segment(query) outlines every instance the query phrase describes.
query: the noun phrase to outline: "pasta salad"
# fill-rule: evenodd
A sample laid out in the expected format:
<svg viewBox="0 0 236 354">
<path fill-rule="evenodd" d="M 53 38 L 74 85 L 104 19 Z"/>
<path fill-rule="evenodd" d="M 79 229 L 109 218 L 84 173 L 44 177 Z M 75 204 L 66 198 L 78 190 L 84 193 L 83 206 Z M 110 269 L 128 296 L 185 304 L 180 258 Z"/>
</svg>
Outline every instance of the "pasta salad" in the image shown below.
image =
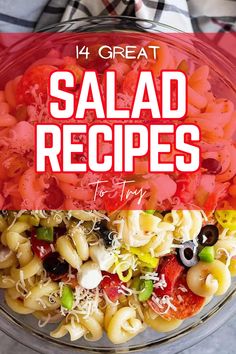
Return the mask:
<svg viewBox="0 0 236 354">
<path fill-rule="evenodd" d="M 69 334 L 72 341 L 82 338 L 95 341 L 101 338 L 104 330 L 112 343 L 121 344 L 131 339 L 149 326 L 159 332 L 166 332 L 176 329 L 187 318 L 194 316 L 215 296 L 225 294 L 231 285 L 231 276 L 236 275 L 236 240 L 235 211 L 223 211 L 214 213 L 209 220 L 201 210 L 160 212 L 151 210 L 139 211 L 120 211 L 110 214 L 92 211 L 37 211 L 3 212 L 0 218 L 1 243 L 0 258 L 0 287 L 4 289 L 5 302 L 14 312 L 24 315 L 31 314 L 37 318 L 40 327 L 45 326 L 49 323 L 57 323 L 56 328 L 49 334 L 56 339 Z"/>
<path fill-rule="evenodd" d="M 0 184 L 1 188 L 0 199 L 0 287 L 3 291 L 5 300 L 11 310 L 22 315 L 33 315 L 38 321 L 39 328 L 55 322 L 55 329 L 49 333 L 54 338 L 62 338 L 68 334 L 72 342 L 82 337 L 90 341 L 98 341 L 105 331 L 110 341 L 115 344 L 125 343 L 149 327 L 159 332 L 167 332 L 178 328 L 184 320 L 200 312 L 213 297 L 225 294 L 231 286 L 231 277 L 236 275 L 236 213 L 235 209 L 236 181 L 236 150 L 232 139 L 236 118 L 233 101 L 216 97 L 211 88 L 209 67 L 205 65 L 196 67 L 183 58 L 173 54 L 166 44 L 156 41 L 148 44 L 161 45 L 158 61 L 136 60 L 132 63 L 124 59 L 101 61 L 95 56 L 92 61 L 80 61 L 55 49 L 31 64 L 22 74 L 11 79 L 0 93 Z M 188 112 L 183 121 L 199 125 L 203 134 L 200 143 L 202 151 L 200 170 L 193 174 L 185 175 L 177 172 L 155 176 L 147 174 L 147 161 L 142 160 L 137 167 L 137 184 L 146 191 L 141 207 L 136 209 L 136 197 L 134 193 L 128 208 L 113 198 L 105 203 L 106 208 L 97 208 L 91 201 L 94 193 L 84 183 L 93 182 L 95 177 L 91 174 L 64 173 L 36 174 L 34 168 L 34 122 L 51 122 L 46 108 L 48 97 L 47 84 L 51 73 L 59 68 L 73 72 L 77 86 L 74 91 L 78 94 L 84 70 L 96 66 L 102 90 L 104 82 L 103 72 L 108 69 L 117 71 L 118 82 L 118 104 L 121 109 L 130 106 L 132 95 L 140 69 L 153 71 L 158 88 L 160 71 L 164 68 L 182 70 L 188 77 Z M 88 111 L 87 120 L 92 123 L 96 117 Z M 141 119 L 145 120 L 149 117 L 144 114 Z M 218 210 L 217 205 L 223 206 L 223 210 Z M 166 154 L 167 161 L 173 156 Z M 87 159 L 82 154 L 79 159 Z"/>
</svg>

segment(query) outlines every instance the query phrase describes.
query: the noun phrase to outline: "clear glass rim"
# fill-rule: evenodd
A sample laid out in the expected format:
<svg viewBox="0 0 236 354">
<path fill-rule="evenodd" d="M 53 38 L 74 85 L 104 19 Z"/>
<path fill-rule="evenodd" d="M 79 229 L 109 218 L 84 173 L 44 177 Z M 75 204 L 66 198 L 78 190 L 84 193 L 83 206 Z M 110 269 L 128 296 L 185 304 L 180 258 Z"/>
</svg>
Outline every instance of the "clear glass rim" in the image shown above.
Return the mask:
<svg viewBox="0 0 236 354">
<path fill-rule="evenodd" d="M 126 21 L 134 24 L 139 22 L 143 23 L 150 24 L 151 28 L 155 28 L 158 26 L 163 27 L 161 28 L 166 29 L 173 30 L 174 32 L 183 33 L 187 33 L 178 29 L 173 26 L 167 25 L 161 22 L 151 20 L 147 19 L 142 19 L 130 16 L 90 16 L 92 17 L 87 17 L 77 18 L 46 26 L 43 27 L 36 31 L 36 33 L 47 32 L 47 31 L 55 29 L 55 26 L 58 27 L 64 26 L 68 24 L 81 22 L 88 22 L 95 25 L 97 21 L 107 21 L 115 23 L 116 22 L 122 21 L 122 22 Z"/>
</svg>

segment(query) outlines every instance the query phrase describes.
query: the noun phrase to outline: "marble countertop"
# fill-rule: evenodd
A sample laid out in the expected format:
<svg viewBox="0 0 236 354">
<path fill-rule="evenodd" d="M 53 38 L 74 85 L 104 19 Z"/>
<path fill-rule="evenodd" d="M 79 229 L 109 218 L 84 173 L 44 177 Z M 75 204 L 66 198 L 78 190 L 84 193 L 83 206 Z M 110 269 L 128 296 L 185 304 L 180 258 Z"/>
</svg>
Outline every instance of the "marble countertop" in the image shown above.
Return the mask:
<svg viewBox="0 0 236 354">
<path fill-rule="evenodd" d="M 183 354 L 213 354 L 217 353 L 222 354 L 232 354 L 236 352 L 236 334 L 236 314 L 222 327 L 212 335 L 193 347 L 180 353 Z M 0 354 L 9 354 L 13 353 L 22 354 L 37 354 L 36 352 L 16 342 L 6 335 L 0 331 Z M 152 354 L 155 354 L 153 350 Z"/>
</svg>

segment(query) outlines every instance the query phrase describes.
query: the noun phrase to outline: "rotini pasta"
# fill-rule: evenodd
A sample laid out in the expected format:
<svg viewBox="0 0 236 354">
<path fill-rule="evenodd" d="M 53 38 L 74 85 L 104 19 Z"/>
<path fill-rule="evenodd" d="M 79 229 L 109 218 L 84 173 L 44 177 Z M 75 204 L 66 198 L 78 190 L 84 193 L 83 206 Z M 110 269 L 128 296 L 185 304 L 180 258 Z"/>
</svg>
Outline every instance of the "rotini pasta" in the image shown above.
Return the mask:
<svg viewBox="0 0 236 354">
<path fill-rule="evenodd" d="M 219 211 L 216 217 L 211 215 L 211 223 L 206 224 L 206 216 L 200 211 L 173 211 L 166 213 L 157 211 L 150 214 L 143 211 L 127 212 L 120 211 L 111 215 L 99 212 L 69 211 L 38 211 L 6 212 L 0 219 L 1 235 L 0 258 L 0 286 L 5 292 L 5 301 L 12 310 L 23 315 L 33 314 L 39 321 L 39 327 L 55 322 L 58 326 L 50 333 L 53 338 L 62 338 L 68 334 L 73 342 L 83 337 L 87 340 L 96 341 L 100 339 L 104 329 L 111 341 L 117 345 L 130 340 L 149 326 L 160 333 L 174 330 L 182 324 L 183 320 L 199 312 L 212 297 L 224 294 L 230 288 L 231 276 L 235 276 L 236 232 L 223 227 Z M 173 282 L 173 291 L 169 296 L 165 289 Z M 173 270 L 179 276 L 172 280 Z M 207 247 L 208 242 L 213 245 Z"/>
</svg>

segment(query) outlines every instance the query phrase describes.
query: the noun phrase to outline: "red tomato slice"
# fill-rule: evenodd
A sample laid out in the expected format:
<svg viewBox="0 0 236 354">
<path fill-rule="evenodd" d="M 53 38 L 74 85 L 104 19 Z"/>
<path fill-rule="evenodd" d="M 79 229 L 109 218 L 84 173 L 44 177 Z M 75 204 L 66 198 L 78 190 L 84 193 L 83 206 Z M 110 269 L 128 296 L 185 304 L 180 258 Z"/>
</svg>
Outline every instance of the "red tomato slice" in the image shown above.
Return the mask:
<svg viewBox="0 0 236 354">
<path fill-rule="evenodd" d="M 53 71 L 57 70 L 57 68 L 53 66 L 49 65 L 40 65 L 28 69 L 24 74 L 19 83 L 17 87 L 17 95 L 18 103 L 23 103 L 30 104 L 35 103 L 35 99 L 34 95 L 30 91 L 33 86 L 38 97 L 39 95 L 44 103 L 47 99 L 48 95 L 49 77 Z"/>
<path fill-rule="evenodd" d="M 100 284 L 100 286 L 105 293 L 112 302 L 116 302 L 118 299 L 120 295 L 120 293 L 119 291 L 121 287 L 122 283 L 117 274 L 112 274 L 104 271 L 102 272 L 103 278 L 103 279 Z"/>
<path fill-rule="evenodd" d="M 39 240 L 37 239 L 35 235 L 32 235 L 31 238 L 31 247 L 33 252 L 38 258 L 43 259 L 49 254 L 52 253 L 52 244 L 45 241 Z"/>
<path fill-rule="evenodd" d="M 176 282 L 185 269 L 183 265 L 180 264 L 176 256 L 174 255 L 171 255 L 164 257 L 157 269 L 157 271 L 160 278 L 163 274 L 167 285 L 164 289 L 159 288 L 155 288 L 155 292 L 156 296 L 161 297 L 165 295 L 171 295 L 174 289 Z"/>
<path fill-rule="evenodd" d="M 165 314 L 166 306 L 168 305 L 162 305 L 163 307 L 159 306 L 157 303 L 152 300 L 149 300 L 148 303 L 152 310 L 164 318 L 169 319 L 178 319 L 182 320 L 193 316 L 199 312 L 203 306 L 206 299 L 195 294 L 188 288 L 186 280 L 186 272 L 180 276 L 177 281 L 171 295 L 171 304 L 176 308 L 169 308 Z"/>
</svg>

